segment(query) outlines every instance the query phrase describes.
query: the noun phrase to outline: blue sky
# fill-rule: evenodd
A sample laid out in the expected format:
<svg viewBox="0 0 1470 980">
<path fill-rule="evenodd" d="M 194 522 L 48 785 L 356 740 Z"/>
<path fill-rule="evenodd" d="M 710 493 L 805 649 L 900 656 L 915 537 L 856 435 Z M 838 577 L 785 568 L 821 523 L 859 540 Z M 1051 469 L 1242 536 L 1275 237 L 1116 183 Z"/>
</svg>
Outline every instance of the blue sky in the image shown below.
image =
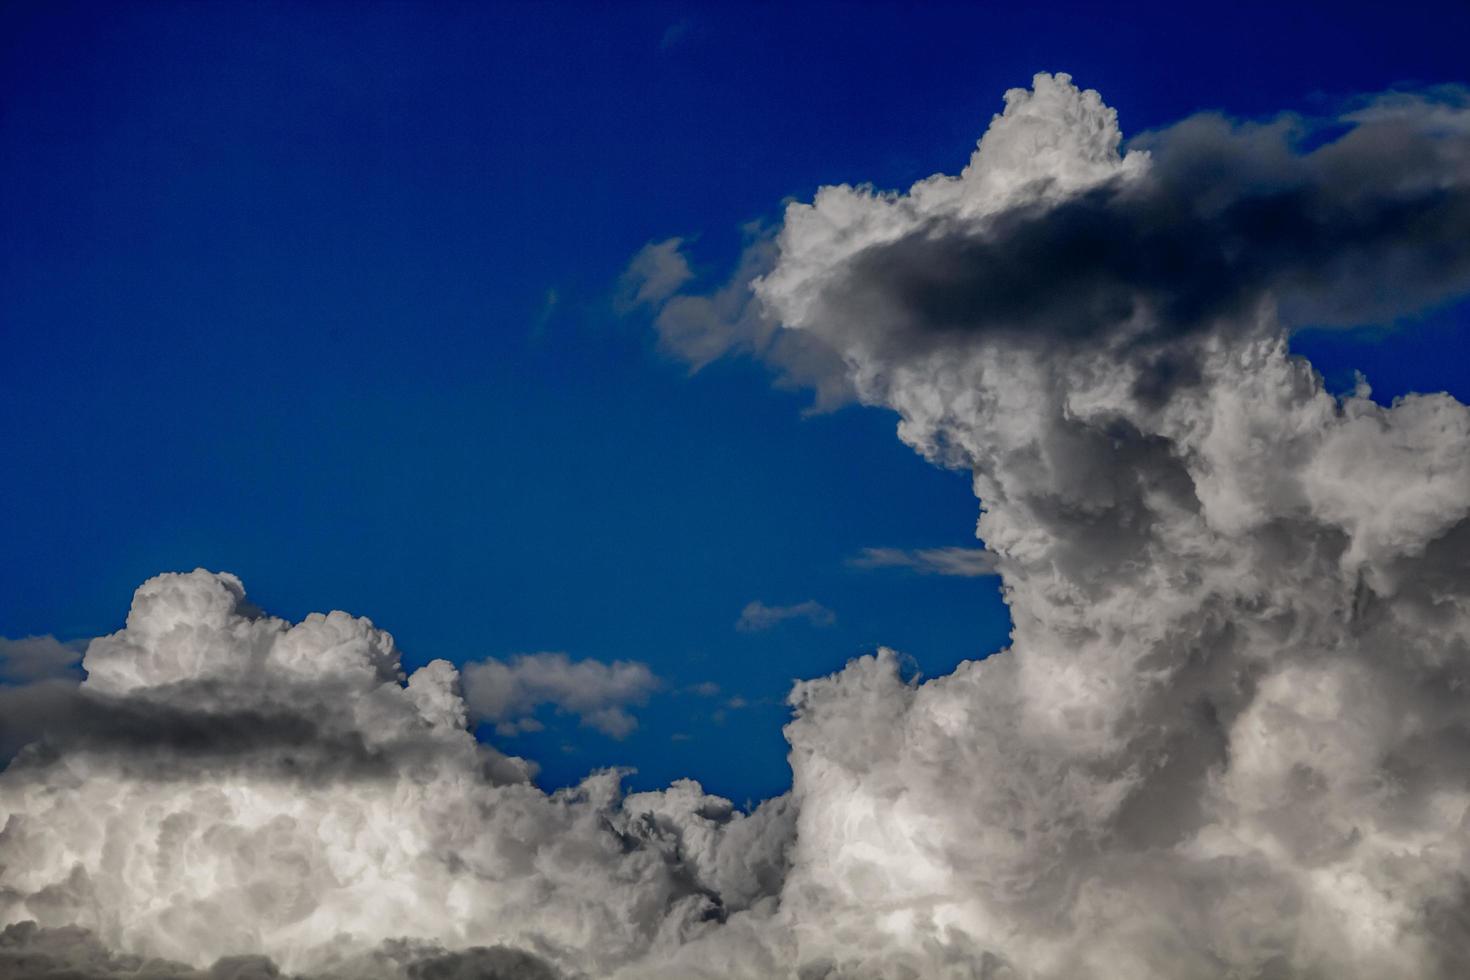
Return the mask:
<svg viewBox="0 0 1470 980">
<path fill-rule="evenodd" d="M 965 475 L 932 469 L 893 438 L 894 416 L 863 408 L 804 418 L 805 395 L 774 390 L 759 366 L 719 362 L 695 376 L 657 353 L 647 324 L 614 309 L 618 275 L 645 242 L 683 234 L 709 280 L 722 280 L 741 247 L 740 225 L 774 217 L 781 201 L 845 179 L 894 186 L 962 165 L 1005 90 L 1057 69 L 1102 92 L 1132 134 L 1204 108 L 1245 116 L 1318 108 L 1396 83 L 1463 81 L 1470 7 L 1297 5 L 1240 4 L 1204 15 L 1183 5 L 840 6 L 201 4 L 10 4 L 0 9 L 0 447 L 0 635 L 92 636 L 119 628 L 133 587 L 156 572 L 201 566 L 239 573 L 258 604 L 288 618 L 335 607 L 367 615 L 396 635 L 409 665 L 538 651 L 647 662 L 667 683 L 621 743 L 547 712 L 548 729 L 501 742 L 541 762 L 546 785 L 561 785 L 602 764 L 637 765 L 636 786 L 692 774 L 732 798 L 764 797 L 786 785 L 781 702 L 791 679 L 829 671 L 881 642 L 907 652 L 927 675 L 1002 646 L 1009 625 L 993 581 L 850 567 L 861 548 L 970 545 L 976 510 Z M 1340 389 L 1363 369 L 1381 398 L 1417 388 L 1470 396 L 1470 315 L 1461 307 L 1399 330 L 1301 334 L 1296 342 Z M 811 600 L 836 613 L 830 627 L 794 620 L 759 633 L 734 629 L 745 604 Z M 684 690 L 712 680 L 719 698 Z"/>
</svg>

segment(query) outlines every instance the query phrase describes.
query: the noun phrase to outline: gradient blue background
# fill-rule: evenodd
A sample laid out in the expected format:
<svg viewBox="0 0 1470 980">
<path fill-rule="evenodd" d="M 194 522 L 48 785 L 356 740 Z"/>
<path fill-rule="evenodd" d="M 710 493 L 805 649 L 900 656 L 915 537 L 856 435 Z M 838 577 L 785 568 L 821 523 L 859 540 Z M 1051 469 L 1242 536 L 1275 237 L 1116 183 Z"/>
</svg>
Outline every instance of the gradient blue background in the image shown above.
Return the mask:
<svg viewBox="0 0 1470 980">
<path fill-rule="evenodd" d="M 647 661 L 669 684 L 621 744 L 547 713 L 548 731 L 500 742 L 543 763 L 545 785 L 564 785 L 596 765 L 635 764 L 639 787 L 690 774 L 739 801 L 785 788 L 782 700 L 791 679 L 829 671 L 881 642 L 909 652 L 927 675 L 1003 646 L 1009 625 L 994 582 L 853 569 L 845 562 L 863 547 L 969 545 L 976 512 L 965 475 L 931 469 L 894 439 L 894 417 L 862 408 L 803 419 L 804 396 L 773 391 L 757 366 L 722 362 L 693 377 L 655 352 L 647 324 L 615 315 L 612 299 L 620 270 L 644 242 L 685 234 L 711 282 L 726 274 L 741 245 L 739 226 L 835 180 L 894 186 L 962 166 L 1006 89 L 1060 69 L 1104 93 L 1130 134 L 1209 107 L 1244 116 L 1329 109 L 1342 97 L 1399 83 L 1466 82 L 1470 5 L 1234 5 L 710 6 L 12 2 L 0 8 L 0 618 L 0 635 L 90 636 L 119 628 L 133 587 L 155 572 L 201 566 L 238 572 L 259 605 L 288 618 L 335 607 L 368 615 L 397 636 L 410 665 L 543 650 Z M 1441 388 L 1470 399 L 1470 316 L 1457 307 L 1409 329 L 1298 337 L 1337 389 L 1362 368 L 1380 396 Z M 816 598 L 838 614 L 831 629 L 792 623 L 758 635 L 733 630 L 742 605 L 755 598 L 778 604 Z M 736 711 L 679 689 L 704 680 L 753 703 Z"/>
</svg>

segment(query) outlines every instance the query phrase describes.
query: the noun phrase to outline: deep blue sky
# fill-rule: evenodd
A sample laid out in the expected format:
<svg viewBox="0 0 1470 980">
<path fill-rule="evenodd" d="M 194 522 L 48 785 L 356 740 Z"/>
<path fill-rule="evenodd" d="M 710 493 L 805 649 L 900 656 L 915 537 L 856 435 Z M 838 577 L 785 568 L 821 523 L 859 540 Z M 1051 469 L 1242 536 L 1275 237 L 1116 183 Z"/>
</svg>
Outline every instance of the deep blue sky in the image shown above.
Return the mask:
<svg viewBox="0 0 1470 980">
<path fill-rule="evenodd" d="M 542 650 L 646 661 L 669 682 L 622 744 L 548 715 L 549 731 L 504 743 L 541 761 L 550 786 L 612 762 L 639 766 L 638 786 L 689 774 L 740 800 L 786 785 L 780 702 L 791 678 L 825 672 L 881 642 L 907 651 L 929 675 L 1003 644 L 1008 624 L 993 582 L 850 569 L 845 561 L 863 547 L 968 545 L 976 513 L 965 476 L 931 469 L 895 440 L 893 417 L 867 409 L 802 419 L 803 396 L 773 391 L 755 366 L 721 363 L 692 378 L 657 354 L 646 324 L 617 317 L 610 302 L 620 270 L 643 243 L 681 233 L 716 280 L 739 252 L 741 223 L 775 216 L 781 200 L 842 179 L 895 186 L 962 165 L 1004 92 L 1040 70 L 1063 70 L 1105 94 L 1129 134 L 1207 107 L 1247 116 L 1331 107 L 1337 98 L 1402 82 L 1466 82 L 1470 3 L 1442 7 L 1236 4 L 1202 14 L 1197 5 L 805 6 L 132 3 L 71 5 L 49 2 L 0 6 L 0 636 L 89 636 L 119 628 L 133 587 L 155 572 L 203 566 L 240 573 L 256 602 L 285 617 L 345 607 L 395 632 L 410 664 Z M 1360 367 L 1382 395 L 1443 388 L 1470 399 L 1470 317 L 1456 309 L 1414 330 L 1300 338 L 1338 388 Z M 778 604 L 816 598 L 838 614 L 831 629 L 795 623 L 756 635 L 733 630 L 742 605 L 755 598 Z M 755 704 L 715 719 L 719 701 L 673 692 L 708 679 Z"/>
</svg>

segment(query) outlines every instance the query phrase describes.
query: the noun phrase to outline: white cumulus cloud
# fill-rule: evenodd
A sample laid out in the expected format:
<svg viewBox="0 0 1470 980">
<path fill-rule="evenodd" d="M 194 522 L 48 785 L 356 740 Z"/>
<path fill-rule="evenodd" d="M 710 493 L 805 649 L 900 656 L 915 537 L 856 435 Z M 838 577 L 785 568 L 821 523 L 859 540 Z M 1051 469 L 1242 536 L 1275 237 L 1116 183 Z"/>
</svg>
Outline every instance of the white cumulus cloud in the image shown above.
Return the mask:
<svg viewBox="0 0 1470 980">
<path fill-rule="evenodd" d="M 799 831 L 779 913 L 810 976 L 1101 978 L 1462 976 L 1470 967 L 1470 781 L 1462 762 L 1470 721 L 1470 410 L 1446 395 L 1412 395 L 1384 408 L 1360 392 L 1338 399 L 1285 343 L 1292 324 L 1380 321 L 1470 290 L 1470 143 L 1464 92 L 1379 100 L 1330 141 L 1299 150 L 1295 120 L 1250 125 L 1198 116 L 1124 148 L 1115 113 L 1065 76 L 1042 76 L 1008 98 L 961 175 L 926 178 L 904 193 L 841 185 L 789 206 L 758 265 L 722 288 L 739 317 L 699 321 L 717 339 L 678 338 L 677 349 L 751 351 L 798 381 L 812 366 L 841 376 L 806 379 L 898 413 L 900 438 L 937 463 L 971 470 L 982 509 L 977 531 L 989 547 L 1015 622 L 1010 648 L 919 686 L 904 682 L 889 650 L 797 687 L 789 739 Z M 792 362 L 785 336 L 803 337 L 803 360 Z M 876 565 L 911 558 L 878 552 Z"/>
<path fill-rule="evenodd" d="M 394 638 L 365 619 L 335 612 L 291 623 L 263 614 L 246 602 L 239 578 L 202 571 L 158 576 L 139 588 L 123 631 L 91 641 L 83 663 L 87 676 L 36 742 L 16 756 L 0 779 L 0 924 L 36 923 L 0 941 L 0 970 L 10 948 L 25 963 L 77 968 L 78 955 L 99 977 L 121 972 L 90 945 L 128 957 L 161 958 L 203 968 L 222 958 L 263 955 L 288 971 L 356 977 L 438 976 L 425 963 L 485 946 L 473 964 L 520 958 L 543 969 L 508 976 L 599 975 L 694 935 L 762 897 L 781 874 L 790 820 L 783 800 L 747 816 L 692 783 L 624 799 L 616 772 L 593 773 L 579 786 L 547 795 L 529 783 L 530 765 L 474 741 L 455 668 L 439 660 L 403 677 Z M 751 852 L 753 840 L 772 844 L 767 855 Z"/>
<path fill-rule="evenodd" d="M 84 681 L 42 680 L 55 709 L 0 779 L 0 971 L 28 962 L 90 978 L 116 976 L 155 956 L 198 970 L 288 969 L 324 977 L 524 977 L 1076 980 L 1464 978 L 1470 961 L 1470 409 L 1445 394 L 1411 395 L 1383 407 L 1360 391 L 1338 398 L 1286 343 L 1294 324 L 1382 321 L 1470 290 L 1470 101 L 1456 89 L 1370 100 L 1306 143 L 1300 119 L 1251 124 L 1199 116 L 1125 146 L 1114 111 L 1061 74 L 1008 95 L 965 169 L 897 191 L 826 186 L 756 244 L 734 279 L 706 295 L 650 292 L 665 347 L 697 364 L 731 352 L 764 356 L 786 377 L 896 412 L 899 437 L 930 460 L 972 472 L 985 540 L 1015 623 L 1009 648 L 923 683 L 903 679 L 900 655 L 886 648 L 792 691 L 791 792 L 747 814 L 685 780 L 658 792 L 623 795 L 615 772 L 548 796 L 528 782 L 529 764 L 473 741 L 456 669 L 440 660 L 404 678 L 391 636 L 338 611 L 289 624 L 249 606 L 238 578 L 204 572 L 156 577 L 139 588 L 125 629 L 88 646 Z M 496 674 L 480 707 L 524 719 L 523 682 Z M 753 622 L 822 615 L 815 602 L 753 609 Z"/>
</svg>

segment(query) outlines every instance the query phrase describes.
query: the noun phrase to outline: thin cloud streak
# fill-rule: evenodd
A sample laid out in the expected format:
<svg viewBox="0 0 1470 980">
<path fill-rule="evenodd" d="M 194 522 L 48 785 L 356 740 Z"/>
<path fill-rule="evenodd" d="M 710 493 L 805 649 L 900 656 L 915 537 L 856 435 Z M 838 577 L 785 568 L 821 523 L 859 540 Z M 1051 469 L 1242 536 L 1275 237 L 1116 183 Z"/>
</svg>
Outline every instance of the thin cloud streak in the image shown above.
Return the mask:
<svg viewBox="0 0 1470 980">
<path fill-rule="evenodd" d="M 922 574 L 963 577 L 983 577 L 997 574 L 995 556 L 985 549 L 954 547 L 919 549 L 905 549 L 881 547 L 868 547 L 847 562 L 852 567 L 866 569 L 893 568 L 906 569 Z"/>
<path fill-rule="evenodd" d="M 836 624 L 836 613 L 815 600 L 808 600 L 790 605 L 768 605 L 760 600 L 753 600 L 744 607 L 735 625 L 736 629 L 742 632 L 759 632 L 768 630 L 788 621 L 803 620 L 814 627 L 827 627 Z"/>
</svg>

